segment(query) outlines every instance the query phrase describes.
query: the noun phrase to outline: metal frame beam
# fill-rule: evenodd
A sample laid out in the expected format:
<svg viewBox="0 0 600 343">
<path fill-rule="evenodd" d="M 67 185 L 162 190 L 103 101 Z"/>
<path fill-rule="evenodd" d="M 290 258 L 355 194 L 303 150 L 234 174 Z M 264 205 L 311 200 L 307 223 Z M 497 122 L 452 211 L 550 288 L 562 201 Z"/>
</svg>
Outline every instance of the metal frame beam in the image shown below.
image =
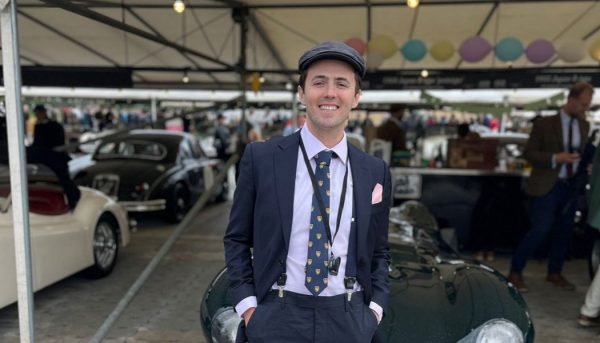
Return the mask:
<svg viewBox="0 0 600 343">
<path fill-rule="evenodd" d="M 103 54 L 99 51 L 77 40 L 63 32 L 45 23 L 23 11 L 19 10 L 18 13 L 41 26 L 65 39 L 87 51 L 95 55 L 111 64 L 116 67 L 123 67 L 118 62 Z M 138 75 L 136 76 L 145 81 L 146 81 L 142 76 Z"/>
<path fill-rule="evenodd" d="M 272 41 L 256 17 L 253 13 L 249 12 L 247 17 L 273 56 L 277 63 L 282 69 L 286 68 L 285 64 L 280 54 L 272 42 Z M 232 7 L 241 7 L 250 8 L 245 4 L 236 0 L 213 0 L 222 3 L 228 4 Z M 290 82 L 294 82 L 293 78 L 289 77 Z"/>
<path fill-rule="evenodd" d="M 39 66 L 43 65 L 42 63 L 34 59 L 24 55 L 21 52 L 20 54 L 20 58 L 28 62 L 32 63 L 37 66 Z"/>
<path fill-rule="evenodd" d="M 163 35 L 132 8 L 129 5 L 124 8 L 137 19 L 157 36 L 163 39 L 168 40 Z M 179 50 L 178 51 L 182 57 L 189 61 L 197 70 L 201 70 L 203 68 L 187 54 Z M 208 76 L 212 78 L 215 83 L 219 84 L 220 82 L 211 72 L 207 72 Z"/>
<path fill-rule="evenodd" d="M 144 38 L 186 53 L 204 59 L 233 71 L 243 72 L 241 71 L 239 66 L 231 65 L 217 59 L 211 57 L 192 49 L 190 49 L 160 37 L 121 22 L 109 17 L 96 12 L 89 9 L 65 0 L 39 0 L 47 4 L 55 5 L 67 11 L 83 16 L 87 18 L 121 30 L 139 37 Z"/>
<path fill-rule="evenodd" d="M 249 16 L 250 21 L 257 32 L 273 56 L 275 60 L 281 69 L 285 69 L 286 67 L 280 54 L 274 45 L 272 41 L 256 17 L 252 12 Z M 289 80 L 290 82 L 294 83 L 294 80 L 290 75 Z"/>
<path fill-rule="evenodd" d="M 28 19 L 34 22 L 39 25 L 63 38 L 98 57 L 117 67 L 121 66 L 118 62 L 112 59 L 106 55 L 97 50 L 92 47 L 81 42 L 61 31 L 55 28 L 33 16 L 19 9 L 18 13 Z"/>
<path fill-rule="evenodd" d="M 298 3 L 276 4 L 278 3 L 250 5 L 241 4 L 248 9 L 282 9 L 305 8 L 351 8 L 366 7 L 366 4 L 356 3 L 345 4 L 343 3 L 306 3 L 296 2 Z M 518 3 L 536 3 L 540 0 L 421 0 L 420 6 L 453 5 L 465 5 L 488 4 L 498 2 L 505 4 Z M 122 5 L 118 3 L 94 0 L 80 1 L 78 3 L 85 3 L 88 8 L 120 8 Z M 172 8 L 172 5 L 166 3 L 160 4 L 149 2 L 148 3 L 127 5 L 135 8 L 156 9 L 167 9 Z M 232 7 L 225 4 L 186 4 L 186 8 L 193 9 L 223 9 Z M 396 2 L 376 3 L 370 5 L 374 7 L 399 7 L 406 6 L 406 1 L 394 1 Z M 26 4 L 19 7 L 48 7 L 48 5 L 38 4 Z M 544 0 L 544 2 L 563 2 L 567 3 L 572 0 Z M 593 2 L 598 0 L 576 0 L 586 2 Z"/>
</svg>

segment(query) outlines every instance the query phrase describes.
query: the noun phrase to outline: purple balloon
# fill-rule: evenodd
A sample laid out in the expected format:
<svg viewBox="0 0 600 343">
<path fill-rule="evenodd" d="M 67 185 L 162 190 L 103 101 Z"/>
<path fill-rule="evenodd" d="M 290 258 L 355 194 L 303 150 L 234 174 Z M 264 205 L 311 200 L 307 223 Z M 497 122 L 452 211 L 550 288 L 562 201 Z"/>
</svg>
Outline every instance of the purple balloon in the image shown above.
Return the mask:
<svg viewBox="0 0 600 343">
<path fill-rule="evenodd" d="M 547 61 L 555 55 L 555 49 L 553 45 L 550 41 L 543 39 L 538 39 L 531 42 L 528 46 L 526 50 L 526 55 L 529 61 L 533 63 L 543 63 Z"/>
<path fill-rule="evenodd" d="M 463 60 L 473 63 L 480 61 L 486 57 L 492 50 L 492 46 L 484 39 L 478 36 L 473 37 L 469 38 L 462 43 L 459 49 L 459 54 Z"/>
</svg>

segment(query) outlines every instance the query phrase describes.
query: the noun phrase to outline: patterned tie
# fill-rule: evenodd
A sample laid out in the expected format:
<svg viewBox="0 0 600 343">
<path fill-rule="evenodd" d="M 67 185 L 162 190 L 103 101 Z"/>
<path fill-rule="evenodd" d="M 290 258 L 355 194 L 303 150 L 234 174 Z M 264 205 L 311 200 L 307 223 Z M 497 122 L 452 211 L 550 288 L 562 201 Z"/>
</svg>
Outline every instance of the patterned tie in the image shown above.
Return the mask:
<svg viewBox="0 0 600 343">
<path fill-rule="evenodd" d="M 305 284 L 307 288 L 313 295 L 318 296 L 327 286 L 328 278 L 328 252 L 329 246 L 324 222 L 325 218 L 320 212 L 319 205 L 315 194 L 313 194 L 311 210 L 311 216 L 308 247 Z M 333 152 L 324 150 L 317 154 L 314 158 L 316 162 L 315 176 L 320 193 L 327 215 L 330 213 L 330 171 L 329 167 Z"/>
</svg>

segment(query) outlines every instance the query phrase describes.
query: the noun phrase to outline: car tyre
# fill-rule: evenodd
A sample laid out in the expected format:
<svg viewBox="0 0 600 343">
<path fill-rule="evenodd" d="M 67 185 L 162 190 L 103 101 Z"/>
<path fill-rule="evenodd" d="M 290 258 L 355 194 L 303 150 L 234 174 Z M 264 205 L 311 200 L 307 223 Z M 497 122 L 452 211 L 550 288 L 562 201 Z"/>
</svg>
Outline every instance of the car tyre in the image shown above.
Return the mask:
<svg viewBox="0 0 600 343">
<path fill-rule="evenodd" d="M 178 223 L 184 218 L 187 213 L 189 209 L 189 193 L 183 184 L 177 183 L 174 188 L 171 199 L 167 203 L 167 210 L 166 216 L 168 221 L 174 223 Z"/>
<path fill-rule="evenodd" d="M 94 231 L 93 248 L 94 264 L 85 271 L 85 276 L 89 278 L 96 279 L 104 277 L 110 274 L 116 264 L 119 250 L 118 245 L 118 240 L 117 225 L 114 220 L 114 219 L 104 214 L 99 220 Z"/>
</svg>

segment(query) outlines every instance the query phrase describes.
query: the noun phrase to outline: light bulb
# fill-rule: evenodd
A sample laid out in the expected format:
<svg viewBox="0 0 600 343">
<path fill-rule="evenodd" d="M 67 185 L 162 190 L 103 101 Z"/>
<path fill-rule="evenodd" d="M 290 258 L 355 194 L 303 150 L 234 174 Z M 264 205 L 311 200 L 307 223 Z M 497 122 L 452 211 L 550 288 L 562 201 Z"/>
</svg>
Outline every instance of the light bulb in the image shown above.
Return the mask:
<svg viewBox="0 0 600 343">
<path fill-rule="evenodd" d="M 259 78 L 259 82 L 262 83 L 263 83 L 267 80 L 266 79 L 265 77 L 261 75 Z"/>
<path fill-rule="evenodd" d="M 188 74 L 186 73 L 184 73 L 184 76 L 182 78 L 182 82 L 185 83 L 189 83 L 190 80 Z"/>
<path fill-rule="evenodd" d="M 422 76 L 420 77 L 426 78 L 430 75 L 429 74 L 428 70 L 424 69 L 423 69 L 420 74 Z"/>
<path fill-rule="evenodd" d="M 173 7 L 174 11 L 180 14 L 184 12 L 185 10 L 185 2 L 184 4 L 183 0 L 175 0 L 173 4 Z"/>
<path fill-rule="evenodd" d="M 409 8 L 414 9 L 418 7 L 420 2 L 419 0 L 406 0 L 406 3 Z"/>
</svg>

